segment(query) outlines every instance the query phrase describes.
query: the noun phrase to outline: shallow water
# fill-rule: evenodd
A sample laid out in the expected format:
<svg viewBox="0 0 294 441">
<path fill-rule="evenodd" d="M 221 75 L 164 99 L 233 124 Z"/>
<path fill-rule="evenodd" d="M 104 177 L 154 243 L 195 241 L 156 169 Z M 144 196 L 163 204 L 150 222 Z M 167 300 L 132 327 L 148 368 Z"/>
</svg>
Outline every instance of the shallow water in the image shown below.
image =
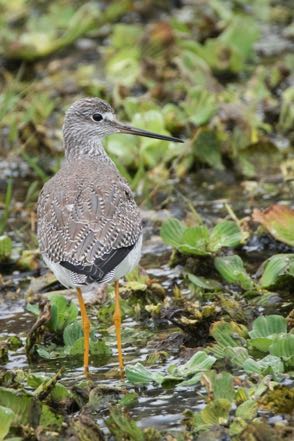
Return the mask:
<svg viewBox="0 0 294 441">
<path fill-rule="evenodd" d="M 183 418 L 182 412 L 187 408 L 196 410 L 201 408 L 201 387 L 198 395 L 193 388 L 188 388 L 165 390 L 159 387 L 149 386 L 137 389 L 139 393 L 138 402 L 129 412 L 138 422 L 140 428 L 155 427 L 161 430 L 173 430 L 180 431 L 182 427 L 181 422 Z M 28 363 L 24 347 L 17 350 L 9 352 L 9 361 L 1 367 L 9 370 L 30 368 L 31 373 L 51 375 L 64 366 L 65 370 L 61 382 L 68 386 L 72 386 L 84 379 L 83 369 L 79 361 L 73 363 L 71 359 L 47 360 L 39 360 L 33 363 Z M 25 305 L 23 301 L 16 300 L 9 303 L 6 308 L 1 308 L 0 331 L 0 338 L 18 334 L 24 342 L 26 334 L 34 322 L 32 315 L 24 310 Z M 134 390 L 133 386 L 114 378 L 108 378 L 107 374 L 110 369 L 117 368 L 116 346 L 112 332 L 111 338 L 113 355 L 107 364 L 98 367 L 94 362 L 90 368 L 92 381 L 96 384 L 112 387 L 127 386 L 130 390 Z M 132 347 L 124 348 L 124 355 L 126 364 L 144 361 L 147 355 L 152 352 L 152 345 L 142 348 Z M 145 330 L 143 326 L 128 318 L 122 323 L 125 331 L 136 328 L 138 333 Z M 169 357 L 163 365 L 155 370 L 163 371 L 165 365 L 172 363 L 178 364 L 179 360 L 174 357 Z M 97 416 L 97 422 L 107 431 L 101 418 Z"/>
</svg>

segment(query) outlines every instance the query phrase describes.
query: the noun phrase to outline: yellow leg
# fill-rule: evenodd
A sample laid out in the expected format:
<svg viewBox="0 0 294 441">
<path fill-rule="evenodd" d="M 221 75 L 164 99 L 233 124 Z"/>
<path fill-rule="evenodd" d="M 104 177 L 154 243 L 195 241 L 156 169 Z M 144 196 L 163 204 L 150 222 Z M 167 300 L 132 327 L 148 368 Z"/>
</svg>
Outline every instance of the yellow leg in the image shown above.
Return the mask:
<svg viewBox="0 0 294 441">
<path fill-rule="evenodd" d="M 80 288 L 77 288 L 78 301 L 79 301 L 80 308 L 82 319 L 83 330 L 84 338 L 84 374 L 87 376 L 89 372 L 89 348 L 90 326 L 90 321 L 89 321 L 86 309 L 81 290 Z"/>
<path fill-rule="evenodd" d="M 124 370 L 124 365 L 122 352 L 121 339 L 121 311 L 120 307 L 119 288 L 119 283 L 117 280 L 115 283 L 115 307 L 114 314 L 113 318 L 115 326 L 117 343 L 118 354 L 118 358 L 121 375 L 122 376 L 123 376 Z"/>
</svg>

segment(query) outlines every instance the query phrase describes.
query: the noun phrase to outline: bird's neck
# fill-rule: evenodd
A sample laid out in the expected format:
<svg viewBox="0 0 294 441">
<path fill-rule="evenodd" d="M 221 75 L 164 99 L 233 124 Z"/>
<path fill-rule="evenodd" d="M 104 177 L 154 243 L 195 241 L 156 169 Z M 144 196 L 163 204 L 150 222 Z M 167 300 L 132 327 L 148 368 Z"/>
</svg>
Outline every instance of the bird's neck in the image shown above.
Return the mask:
<svg viewBox="0 0 294 441">
<path fill-rule="evenodd" d="M 92 138 L 90 137 L 86 138 L 82 136 L 77 136 L 73 139 L 72 137 L 64 137 L 64 142 L 65 158 L 68 160 L 84 158 L 98 159 L 103 160 L 110 160 L 104 149 L 102 142 L 102 139 L 97 138 L 97 136 Z"/>
</svg>

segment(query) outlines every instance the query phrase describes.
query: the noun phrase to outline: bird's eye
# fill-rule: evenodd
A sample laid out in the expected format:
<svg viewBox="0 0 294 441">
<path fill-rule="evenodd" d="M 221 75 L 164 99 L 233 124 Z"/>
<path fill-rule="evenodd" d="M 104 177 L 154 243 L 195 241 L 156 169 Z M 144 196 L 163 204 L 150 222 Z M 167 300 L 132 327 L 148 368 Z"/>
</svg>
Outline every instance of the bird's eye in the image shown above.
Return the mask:
<svg viewBox="0 0 294 441">
<path fill-rule="evenodd" d="M 92 115 L 92 119 L 97 122 L 101 121 L 103 118 L 103 116 L 99 113 L 95 113 Z"/>
</svg>

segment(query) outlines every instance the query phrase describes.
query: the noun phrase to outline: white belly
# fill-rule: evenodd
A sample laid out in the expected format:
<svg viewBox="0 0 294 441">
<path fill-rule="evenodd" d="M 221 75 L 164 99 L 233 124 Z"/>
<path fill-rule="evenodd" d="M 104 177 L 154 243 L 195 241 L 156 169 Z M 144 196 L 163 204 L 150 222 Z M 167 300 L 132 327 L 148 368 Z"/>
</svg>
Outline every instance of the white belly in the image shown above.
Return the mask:
<svg viewBox="0 0 294 441">
<path fill-rule="evenodd" d="M 143 235 L 142 237 L 142 233 L 135 246 L 119 265 L 115 267 L 113 271 L 106 275 L 104 279 L 97 284 L 103 283 L 108 282 L 108 283 L 121 278 L 134 269 L 138 265 L 141 255 Z M 77 282 L 73 273 L 58 263 L 51 262 L 46 256 L 43 256 L 44 261 L 49 268 L 54 274 L 58 281 L 63 285 L 68 288 L 73 288 L 82 286 L 86 283 Z"/>
<path fill-rule="evenodd" d="M 128 273 L 132 271 L 138 264 L 140 260 L 141 256 L 142 244 L 143 238 L 142 233 L 135 246 L 119 265 L 114 269 L 114 275 L 112 281 L 117 280 L 123 277 Z"/>
</svg>

